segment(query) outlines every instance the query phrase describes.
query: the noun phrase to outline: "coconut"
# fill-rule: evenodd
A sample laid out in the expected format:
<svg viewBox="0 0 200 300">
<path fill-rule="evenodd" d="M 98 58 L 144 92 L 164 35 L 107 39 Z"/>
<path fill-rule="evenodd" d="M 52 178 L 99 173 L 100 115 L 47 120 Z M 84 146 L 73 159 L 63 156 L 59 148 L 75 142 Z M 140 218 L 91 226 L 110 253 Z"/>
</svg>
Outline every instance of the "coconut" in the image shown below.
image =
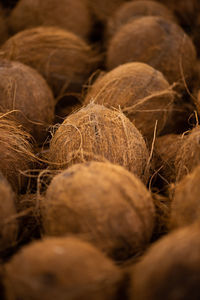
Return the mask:
<svg viewBox="0 0 200 300">
<path fill-rule="evenodd" d="M 159 176 L 168 184 L 176 181 L 176 177 L 175 164 L 177 153 L 184 142 L 184 135 L 173 134 L 169 134 L 157 138 L 155 142 L 154 153 L 155 161 L 154 159 L 155 165 L 155 170 L 158 171 Z"/>
<path fill-rule="evenodd" d="M 169 232 L 169 221 L 170 215 L 171 201 L 170 197 L 167 197 L 162 195 L 158 193 L 152 193 L 153 202 L 155 207 L 155 224 L 153 233 L 151 241 L 154 241 L 161 237 L 163 235 Z"/>
<path fill-rule="evenodd" d="M 18 62 L 12 62 L 5 60 L 0 60 L 0 111 L 4 113 L 14 109 L 16 112 L 12 114 L 13 118 L 21 124 L 27 131 L 33 135 L 38 142 L 43 141 L 46 135 L 46 128 L 52 123 L 54 115 L 54 99 L 51 91 L 44 79 L 33 69 Z"/>
<path fill-rule="evenodd" d="M 0 170 L 7 179 L 11 185 L 14 191 L 19 191 L 26 186 L 27 181 L 30 169 L 34 161 L 35 163 L 35 158 L 32 147 L 31 142 L 31 138 L 29 134 L 22 130 L 21 126 L 10 120 L 9 120 L 3 116 L 0 116 L 0 161 Z"/>
<path fill-rule="evenodd" d="M 98 20 L 104 23 L 106 22 L 106 21 L 109 17 L 120 5 L 121 4 L 125 2 L 125 0 L 108 0 L 110 1 L 102 0 L 87 0 L 92 13 L 94 14 L 97 19 Z"/>
<path fill-rule="evenodd" d="M 191 40 L 178 25 L 166 19 L 159 17 L 150 16 L 137 19 L 121 27 L 121 28 L 112 38 L 108 47 L 107 56 L 107 68 L 110 70 L 123 63 L 134 61 L 147 63 L 164 74 L 170 84 L 182 80 L 184 75 L 185 80 L 189 80 L 192 75 L 194 66 L 196 59 L 196 53 L 195 48 Z"/>
<path fill-rule="evenodd" d="M 200 215 L 200 201 L 199 197 L 200 193 L 199 181 L 200 179 L 200 166 L 197 166 L 193 171 L 187 175 L 179 182 L 175 185 L 174 192 L 174 196 L 172 200 L 171 214 L 170 223 L 170 228 L 174 228 L 183 226 L 188 225 L 198 220 Z"/>
<path fill-rule="evenodd" d="M 58 2 L 54 0 L 43 0 L 42 2 L 39 0 L 29 1 L 31 0 L 20 0 L 12 11 L 9 18 L 9 25 L 13 33 L 21 31 L 25 29 L 40 26 L 57 26 L 64 29 L 71 31 L 80 36 L 84 38 L 87 38 L 90 32 L 92 26 L 92 22 L 86 0 L 61 0 Z"/>
<path fill-rule="evenodd" d="M 134 1 L 126 2 L 120 5 L 120 6 L 108 20 L 106 30 L 106 34 L 107 38 L 111 38 L 120 28 L 122 26 L 138 18 L 140 18 L 146 16 L 157 16 L 176 22 L 176 19 L 172 12 L 164 5 L 155 1 L 152 1 L 143 0 L 139 1 Z"/>
<path fill-rule="evenodd" d="M 8 34 L 8 28 L 5 16 L 5 11 L 3 9 L 1 3 L 0 6 L 0 44 L 1 44 L 7 40 L 9 35 Z"/>
<path fill-rule="evenodd" d="M 36 69 L 47 81 L 54 92 L 55 96 L 59 98 L 62 95 L 66 93 L 79 92 L 81 91 L 83 85 L 97 65 L 97 59 L 96 54 L 86 42 L 79 37 L 72 33 L 55 27 L 36 27 L 38 28 L 29 29 L 22 31 L 13 36 L 2 46 L 1 57 L 7 58 L 11 60 L 19 61 Z"/>
<path fill-rule="evenodd" d="M 172 105 L 174 98 L 173 92 L 170 88 L 168 83 L 162 74 L 147 64 L 135 62 L 136 63 L 129 63 L 119 66 L 98 79 L 89 90 L 84 103 L 87 104 L 91 101 L 110 107 L 120 108 L 125 114 L 136 126 L 147 140 L 151 141 L 154 134 L 156 122 L 158 122 L 156 134 L 159 134 L 164 127 L 166 120 L 171 113 Z"/>
<path fill-rule="evenodd" d="M 87 239 L 103 251 L 116 260 L 123 260 L 131 257 L 141 251 L 147 246 L 152 234 L 154 222 L 154 208 L 153 201 L 149 192 L 140 180 L 135 176 L 120 166 L 114 165 L 109 163 L 95 162 L 86 162 L 88 163 L 74 165 L 53 178 L 48 188 L 42 205 L 43 211 L 43 219 L 44 233 L 48 235 L 57 236 L 65 235 L 70 233 L 83 235 Z M 95 184 L 91 184 L 94 180 Z"/>
<path fill-rule="evenodd" d="M 199 142 L 200 138 L 200 127 L 198 125 L 187 134 L 189 135 L 185 135 L 184 141 L 178 151 L 176 157 L 175 163 L 176 177 L 176 181 L 177 181 L 181 180 L 184 176 L 193 171 L 193 170 L 196 166 L 200 164 L 200 146 Z"/>
<path fill-rule="evenodd" d="M 85 107 L 67 117 L 57 130 L 50 142 L 50 149 L 48 154 L 48 158 L 51 168 L 64 169 L 76 163 L 94 160 L 99 161 L 109 161 L 115 164 L 121 165 L 137 175 L 139 177 L 145 182 L 148 180 L 148 169 L 149 155 L 146 145 L 142 136 L 135 126 L 126 118 L 124 114 L 119 111 L 109 109 L 101 105 L 91 103 Z"/>
<path fill-rule="evenodd" d="M 131 276 L 130 299 L 144 300 L 148 299 L 149 300 L 178 300 L 189 299 L 194 300 L 199 299 L 200 295 L 199 287 L 200 275 L 200 224 L 193 224 L 193 225 L 177 230 L 156 242 L 147 252 L 138 264 L 132 268 Z"/>
<path fill-rule="evenodd" d="M 72 300 L 84 299 L 82 300 L 95 299 L 101 300 L 108 299 L 116 299 L 122 278 L 120 270 L 111 260 L 106 257 L 99 251 L 91 245 L 73 237 L 65 238 L 52 238 L 46 239 L 32 243 L 20 250 L 5 267 L 5 286 L 7 299 L 22 299 L 20 300 L 31 299 L 37 300 L 41 299 L 45 300 L 56 299 L 62 300 L 67 299 Z"/>
<path fill-rule="evenodd" d="M 18 229 L 18 225 L 16 217 L 15 196 L 12 190 L 10 185 L 4 177 L 0 171 L 0 254 L 5 253 L 12 247 L 16 245 L 17 235 Z"/>
</svg>

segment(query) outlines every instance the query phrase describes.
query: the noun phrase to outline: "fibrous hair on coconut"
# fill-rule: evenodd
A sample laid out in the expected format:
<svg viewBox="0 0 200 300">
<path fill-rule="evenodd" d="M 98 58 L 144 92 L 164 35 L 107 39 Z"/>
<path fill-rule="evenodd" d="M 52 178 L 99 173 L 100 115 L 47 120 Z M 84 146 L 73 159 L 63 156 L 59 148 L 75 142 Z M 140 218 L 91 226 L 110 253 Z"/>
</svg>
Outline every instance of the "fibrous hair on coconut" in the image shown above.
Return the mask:
<svg viewBox="0 0 200 300">
<path fill-rule="evenodd" d="M 200 216 L 200 198 L 199 200 L 200 190 L 199 184 L 200 176 L 200 166 L 197 166 L 192 172 L 187 175 L 180 181 L 175 185 L 173 193 L 171 208 L 170 229 L 172 229 L 189 225 L 199 220 Z"/>
<path fill-rule="evenodd" d="M 157 241 L 146 253 L 141 259 L 139 263 L 132 267 L 131 275 L 131 283 L 129 293 L 129 299 L 146 300 L 159 300 L 161 299 L 166 300 L 189 299 L 194 300 L 199 299 L 200 295 L 199 287 L 200 275 L 200 224 L 198 223 L 179 229 Z"/>
<path fill-rule="evenodd" d="M 176 178 L 177 183 L 180 180 L 186 175 L 194 170 L 194 168 L 200 164 L 200 142 L 199 144 L 200 136 L 200 128 L 198 124 L 195 128 L 188 132 L 188 134 L 184 136 L 184 141 L 178 151 L 177 154 L 175 162 Z"/>
<path fill-rule="evenodd" d="M 54 177 L 49 186 L 41 205 L 43 220 L 44 234 L 55 236 L 60 236 L 70 234 L 80 234 L 114 259 L 121 261 L 125 260 L 139 253 L 145 249 L 148 244 L 151 237 L 154 225 L 154 208 L 153 201 L 150 194 L 142 182 L 135 176 L 120 166 L 102 162 L 88 162 L 83 164 L 77 164 L 60 173 Z"/>
<path fill-rule="evenodd" d="M 84 38 L 88 38 L 92 26 L 92 22 L 87 2 L 87 0 L 75 0 L 77 1 L 69 0 L 62 0 L 58 1 L 52 0 L 43 0 L 42 2 L 39 0 L 20 0 L 12 11 L 9 17 L 9 26 L 12 32 L 15 33 L 23 30 L 29 28 L 40 26 L 57 26 L 64 29 L 71 31 L 80 36 Z"/>
<path fill-rule="evenodd" d="M 50 142 L 50 147 L 47 159 L 51 168 L 64 169 L 74 164 L 93 160 L 100 161 L 109 161 L 124 167 L 135 174 L 145 182 L 148 182 L 150 161 L 148 151 L 144 140 L 142 136 L 135 126 L 128 120 L 122 112 L 115 110 L 106 108 L 105 106 L 92 103 L 67 117 L 54 134 Z"/>
<path fill-rule="evenodd" d="M 17 213 L 15 203 L 16 198 L 14 193 L 10 185 L 0 171 L 0 254 L 2 254 L 6 255 L 7 251 L 11 248 L 16 245 L 17 241 L 18 226 L 18 222 L 16 216 Z"/>
<path fill-rule="evenodd" d="M 43 78 L 37 71 L 29 67 L 18 62 L 4 60 L 0 60 L 0 110 L 3 114 L 13 110 L 13 113 L 9 115 L 20 124 L 35 138 L 37 142 L 42 142 L 47 134 L 47 128 L 53 123 L 55 101 L 53 97 L 52 92 Z"/>
<path fill-rule="evenodd" d="M 154 134 L 156 124 L 157 122 L 156 134 L 159 135 L 172 111 L 174 96 L 175 93 L 168 83 L 163 74 L 150 66 L 146 64 L 138 62 L 133 62 L 120 65 L 95 81 L 93 85 L 89 89 L 84 104 L 87 104 L 92 101 L 96 103 L 105 105 L 107 107 L 111 107 L 120 108 L 124 113 L 135 125 L 149 142 L 151 144 Z"/>
<path fill-rule="evenodd" d="M 73 33 L 56 27 L 38 27 L 36 28 L 28 29 L 20 32 L 8 39 L 4 45 L 2 46 L 1 57 L 21 62 L 35 68 L 46 80 L 49 85 L 52 89 L 57 99 L 66 93 L 71 93 L 80 92 L 83 84 L 87 81 L 91 73 L 97 66 L 99 58 L 90 46 L 82 39 Z"/>
<path fill-rule="evenodd" d="M 21 125 L 16 124 L 14 121 L 10 120 L 4 115 L 0 115 L 0 166 L 0 170 L 7 179 L 11 185 L 14 191 L 19 192 L 26 186 L 29 172 L 33 165 L 36 160 L 36 158 L 33 153 L 32 140 L 30 135 L 21 128 Z"/>
<path fill-rule="evenodd" d="M 113 37 L 110 41 L 107 52 L 107 68 L 110 70 L 121 64 L 132 61 L 143 62 L 148 64 L 162 72 L 170 84 L 180 81 L 180 85 L 184 85 L 183 78 L 189 81 L 192 75 L 194 66 L 196 59 L 196 51 L 191 39 L 189 37 L 182 29 L 180 26 L 166 19 L 159 17 L 150 16 L 148 17 L 143 17 L 135 20 L 121 27 L 120 29 Z"/>
<path fill-rule="evenodd" d="M 33 299 L 37 300 L 41 299 L 45 300 L 50 299 L 68 300 L 109 299 L 114 300 L 118 296 L 123 277 L 120 269 L 113 262 L 97 249 L 91 245 L 72 236 L 64 238 L 49 238 L 34 242 L 22 248 L 5 266 L 5 281 L 6 299 Z"/>
<path fill-rule="evenodd" d="M 154 16 L 165 17 L 163 18 L 168 19 L 171 21 L 176 22 L 176 19 L 172 12 L 166 6 L 161 3 L 154 1 L 140 0 L 142 1 L 131 1 L 122 3 L 119 7 L 108 20 L 106 28 L 106 38 L 108 39 L 112 37 L 122 26 L 138 18 L 144 17 L 147 16 Z"/>
</svg>

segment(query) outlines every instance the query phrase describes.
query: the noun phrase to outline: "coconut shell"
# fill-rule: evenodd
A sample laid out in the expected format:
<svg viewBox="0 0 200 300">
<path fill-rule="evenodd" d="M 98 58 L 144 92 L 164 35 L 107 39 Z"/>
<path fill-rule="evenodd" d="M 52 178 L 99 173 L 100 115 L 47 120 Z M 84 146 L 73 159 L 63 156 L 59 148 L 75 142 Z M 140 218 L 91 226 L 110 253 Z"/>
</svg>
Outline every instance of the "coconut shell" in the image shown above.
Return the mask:
<svg viewBox="0 0 200 300">
<path fill-rule="evenodd" d="M 88 44 L 82 39 L 71 32 L 54 27 L 36 27 L 38 28 L 29 29 L 22 31 L 13 36 L 2 46 L 1 57 L 7 58 L 11 60 L 19 61 L 36 69 L 47 81 L 47 82 L 52 89 L 55 96 L 59 98 L 66 93 L 80 92 L 84 83 L 86 82 L 91 73 L 97 67 L 97 59 L 96 55 Z"/>
<path fill-rule="evenodd" d="M 193 171 L 186 176 L 179 182 L 177 184 L 174 189 L 174 196 L 172 200 L 171 214 L 170 223 L 170 227 L 173 228 L 181 227 L 187 225 L 189 225 L 200 219 L 200 201 L 199 197 L 200 193 L 199 180 L 200 182 L 200 166 L 197 166 Z"/>
<path fill-rule="evenodd" d="M 173 134 L 169 134 L 157 138 L 155 142 L 154 152 L 155 158 L 154 163 L 155 161 L 155 168 L 158 172 L 158 173 L 165 182 L 169 184 L 176 181 L 176 177 L 175 164 L 177 153 L 184 142 L 184 135 Z"/>
<path fill-rule="evenodd" d="M 185 135 L 184 141 L 178 151 L 177 154 L 175 162 L 176 177 L 176 181 L 180 180 L 186 175 L 194 170 L 194 168 L 200 164 L 200 146 L 199 142 L 200 138 L 200 127 L 198 125 L 187 134 L 189 135 Z"/>
<path fill-rule="evenodd" d="M 46 192 L 46 197 L 43 201 L 43 221 L 45 234 L 55 236 L 67 235 L 68 233 L 85 235 L 87 239 L 114 259 L 123 260 L 128 258 L 136 254 L 144 249 L 148 243 L 152 234 L 154 223 L 154 208 L 153 201 L 149 192 L 140 180 L 122 167 L 108 163 L 94 162 L 86 162 L 88 163 L 74 165 L 53 178 L 51 183 Z"/>
<path fill-rule="evenodd" d="M 18 223 L 16 217 L 15 196 L 12 190 L 10 185 L 4 177 L 0 171 L 0 253 L 1 255 L 6 253 L 9 249 L 10 248 L 16 245 L 17 236 L 18 230 Z"/>
<path fill-rule="evenodd" d="M 184 300 L 188 299 L 195 300 L 200 298 L 199 284 L 200 278 L 200 224 L 196 224 L 177 230 L 156 242 L 146 253 L 138 264 L 132 268 L 132 273 L 130 292 L 130 299 L 145 300 Z"/>
<path fill-rule="evenodd" d="M 11 185 L 14 191 L 18 192 L 25 188 L 31 167 L 35 160 L 31 143 L 31 139 L 29 134 L 22 130 L 21 126 L 16 124 L 12 121 L 7 119 L 3 116 L 0 116 L 0 170 L 7 179 Z"/>
<path fill-rule="evenodd" d="M 159 134 L 164 127 L 165 123 L 171 112 L 174 98 L 173 92 L 170 88 L 168 83 L 162 74 L 147 64 L 134 62 L 136 63 L 128 63 L 119 66 L 98 79 L 89 90 L 84 103 L 87 104 L 92 101 L 110 107 L 120 108 L 125 114 L 135 125 L 139 129 L 142 134 L 148 141 L 152 141 L 155 129 L 156 122 L 158 121 L 156 133 Z"/>
<path fill-rule="evenodd" d="M 39 74 L 33 69 L 18 62 L 12 62 L 5 60 L 0 60 L 0 111 L 5 113 L 11 110 L 15 110 L 18 111 L 12 114 L 13 119 L 17 121 L 39 142 L 43 141 L 47 134 L 47 129 L 52 123 L 54 116 L 54 99 L 51 91 L 47 84 L 40 74 Z"/>
<path fill-rule="evenodd" d="M 51 168 L 64 169 L 74 164 L 92 160 L 101 161 L 108 161 L 123 166 L 130 171 L 134 173 L 144 181 L 148 181 L 148 166 L 147 164 L 149 157 L 148 151 L 146 145 L 142 136 L 135 126 L 126 118 L 124 114 L 119 111 L 109 109 L 101 105 L 91 103 L 85 107 L 66 118 L 55 133 L 50 143 L 50 148 L 48 158 Z"/>
<path fill-rule="evenodd" d="M 112 38 L 108 47 L 107 54 L 107 68 L 110 70 L 123 63 L 134 61 L 147 63 L 156 69 L 162 72 L 170 84 L 178 81 L 182 81 L 183 77 L 188 81 L 192 75 L 196 59 L 196 53 L 195 48 L 189 36 L 176 24 L 166 19 L 159 17 L 152 17 L 150 16 L 137 19 L 123 26 Z"/>
<path fill-rule="evenodd" d="M 140 0 L 142 1 L 135 1 L 125 2 L 119 6 L 119 7 L 114 13 L 108 20 L 106 30 L 106 34 L 107 38 L 111 38 L 122 26 L 138 18 L 144 17 L 147 16 L 157 16 L 176 22 L 176 19 L 172 12 L 164 5 L 161 3 L 154 1 Z"/>
<path fill-rule="evenodd" d="M 90 300 L 95 299 L 99 300 L 110 299 L 116 299 L 122 277 L 120 270 L 111 260 L 106 257 L 99 251 L 91 245 L 72 237 L 65 238 L 52 238 L 46 239 L 32 243 L 20 250 L 6 266 L 5 275 L 5 281 L 6 295 L 8 300 L 13 299 L 20 299 L 49 300 L 53 299 L 64 300 L 80 300 Z"/>
<path fill-rule="evenodd" d="M 43 0 L 42 2 L 39 0 L 20 0 L 12 11 L 9 18 L 9 26 L 12 32 L 15 33 L 23 30 L 29 28 L 40 26 L 57 26 L 64 29 L 71 31 L 80 36 L 84 38 L 88 37 L 92 26 L 92 22 L 91 18 L 87 4 L 87 1 L 83 0 L 60 0 L 59 2 L 54 0 Z"/>
</svg>

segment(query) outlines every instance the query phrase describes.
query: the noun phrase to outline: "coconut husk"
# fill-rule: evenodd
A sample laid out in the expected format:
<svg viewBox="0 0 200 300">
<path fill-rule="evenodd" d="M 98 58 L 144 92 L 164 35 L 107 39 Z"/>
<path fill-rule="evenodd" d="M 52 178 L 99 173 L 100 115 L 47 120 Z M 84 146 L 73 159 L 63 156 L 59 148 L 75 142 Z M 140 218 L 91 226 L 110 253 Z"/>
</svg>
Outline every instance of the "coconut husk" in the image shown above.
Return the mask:
<svg viewBox="0 0 200 300">
<path fill-rule="evenodd" d="M 116 299 L 123 278 L 120 270 L 111 260 L 106 257 L 97 249 L 91 245 L 73 237 L 68 237 L 64 238 L 50 238 L 32 243 L 20 250 L 6 266 L 5 273 L 5 285 L 7 300 L 20 298 L 21 300 L 30 299 L 38 300 L 57 299 L 62 300 L 67 299 L 72 300 L 85 299 Z"/>
<path fill-rule="evenodd" d="M 120 166 L 114 165 L 109 163 L 93 162 L 86 162 L 88 163 L 74 165 L 53 178 L 42 204 L 44 233 L 48 235 L 57 236 L 65 235 L 70 233 L 83 235 L 86 239 L 93 243 L 104 252 L 113 258 L 122 261 L 131 257 L 141 251 L 147 246 L 152 234 L 154 223 L 154 205 L 150 194 L 141 181 L 135 176 Z M 95 184 L 90 183 L 95 182 Z"/>
<path fill-rule="evenodd" d="M 35 68 L 47 81 L 47 82 L 52 89 L 55 95 L 58 100 L 67 93 L 68 94 L 81 91 L 82 85 L 86 82 L 90 75 L 97 66 L 97 62 L 99 59 L 96 54 L 86 42 L 71 32 L 54 27 L 36 27 L 38 28 L 29 29 L 22 31 L 13 36 L 2 46 L 1 57 L 21 62 Z"/>
<path fill-rule="evenodd" d="M 130 290 L 130 299 L 145 300 L 161 300 L 159 299 L 168 300 L 189 299 L 194 300 L 199 299 L 200 295 L 199 287 L 200 275 L 200 268 L 199 264 L 200 258 L 200 223 L 177 230 L 161 239 L 152 246 L 143 257 L 139 263 L 132 268 L 131 276 L 132 275 Z"/>
<path fill-rule="evenodd" d="M 173 22 L 177 22 L 176 18 L 175 17 L 171 11 L 166 6 L 161 3 L 154 1 L 140 0 L 142 1 L 134 1 L 126 2 L 122 3 L 119 7 L 108 20 L 106 28 L 106 38 L 109 39 L 124 25 L 138 18 L 139 18 L 147 16 L 157 16 L 162 17 L 169 20 Z"/>
<path fill-rule="evenodd" d="M 14 192 L 12 190 L 10 185 L 0 171 L 0 251 L 1 257 L 7 253 L 10 249 L 11 248 L 15 246 L 17 242 L 18 224 L 16 217 L 16 213 L 15 198 Z"/>
<path fill-rule="evenodd" d="M 167 119 L 171 113 L 174 99 L 174 92 L 162 74 L 158 71 L 146 64 L 137 62 L 133 63 L 129 63 L 119 66 L 98 79 L 94 83 L 89 90 L 84 103 L 87 104 L 92 101 L 110 107 L 120 108 L 125 114 L 135 125 L 146 139 L 151 143 L 153 138 L 156 124 L 157 122 L 156 134 L 158 135 L 164 127 Z"/>
<path fill-rule="evenodd" d="M 48 127 L 52 124 L 54 116 L 54 99 L 51 91 L 44 79 L 33 69 L 18 62 L 12 62 L 5 60 L 0 60 L 0 111 L 3 113 L 13 110 L 13 113 L 9 116 L 11 117 L 22 125 L 26 131 L 33 135 L 37 142 L 43 142 L 46 136 Z"/>
<path fill-rule="evenodd" d="M 199 183 L 200 177 L 200 166 L 197 166 L 193 171 L 187 175 L 179 182 L 175 185 L 174 190 L 174 195 L 172 200 L 171 213 L 170 224 L 170 228 L 174 228 L 181 227 L 188 225 L 195 222 L 195 221 L 199 220 L 200 212 L 200 201 L 199 197 L 200 193 Z"/>
<path fill-rule="evenodd" d="M 93 160 L 100 161 L 108 161 L 122 166 L 134 173 L 145 182 L 148 181 L 150 160 L 146 145 L 142 136 L 135 126 L 126 118 L 124 114 L 119 111 L 109 109 L 101 105 L 91 103 L 66 118 L 55 133 L 50 143 L 50 149 L 48 155 L 49 164 L 51 168 L 64 169 L 74 164 Z"/>
<path fill-rule="evenodd" d="M 66 30 L 68 30 L 84 38 L 88 37 L 92 26 L 92 22 L 91 18 L 87 4 L 87 0 L 75 0 L 77 1 L 69 0 L 61 0 L 58 2 L 54 0 L 43 0 L 42 2 L 39 0 L 29 1 L 31 0 L 20 0 L 12 11 L 9 17 L 9 26 L 12 33 L 16 33 L 25 29 L 40 26 L 57 26 Z"/>
<path fill-rule="evenodd" d="M 11 185 L 14 191 L 18 192 L 22 190 L 22 188 L 26 188 L 29 174 L 31 168 L 36 160 L 31 143 L 31 139 L 30 135 L 26 132 L 22 130 L 21 126 L 10 120 L 4 116 L 0 115 L 0 150 L 1 148 L 0 155 L 0 170 L 7 179 Z"/>
<path fill-rule="evenodd" d="M 150 16 L 137 19 L 123 26 L 113 37 L 110 41 L 107 53 L 107 68 L 110 70 L 121 64 L 132 61 L 143 62 L 148 64 L 162 72 L 170 84 L 177 82 L 184 86 L 185 82 L 183 81 L 188 81 L 192 75 L 196 59 L 196 53 L 194 45 L 188 35 L 176 24 L 166 19 L 159 17 L 152 17 Z"/>
<path fill-rule="evenodd" d="M 200 127 L 196 126 L 195 128 L 190 131 L 189 131 L 187 135 L 185 135 L 184 141 L 178 151 L 177 154 L 175 162 L 176 178 L 176 182 L 180 181 L 183 177 L 194 170 L 194 168 L 200 164 L 200 146 L 199 142 L 200 136 Z"/>
</svg>

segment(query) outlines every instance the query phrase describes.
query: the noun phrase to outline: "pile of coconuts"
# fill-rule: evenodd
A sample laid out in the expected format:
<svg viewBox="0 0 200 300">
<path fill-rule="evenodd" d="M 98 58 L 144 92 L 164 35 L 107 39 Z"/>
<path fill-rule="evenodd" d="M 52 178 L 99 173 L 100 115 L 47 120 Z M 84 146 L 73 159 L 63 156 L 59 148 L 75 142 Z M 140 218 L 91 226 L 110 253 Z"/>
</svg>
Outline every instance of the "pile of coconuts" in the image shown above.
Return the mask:
<svg viewBox="0 0 200 300">
<path fill-rule="evenodd" d="M 200 72 L 200 16 L 200 4 L 198 0 L 173 1 L 169 0 L 61 0 L 7 0 L 0 3 L 0 299 L 5 300 L 81 300 L 161 300 L 200 300 L 199 282 L 200 278 Z"/>
</svg>

